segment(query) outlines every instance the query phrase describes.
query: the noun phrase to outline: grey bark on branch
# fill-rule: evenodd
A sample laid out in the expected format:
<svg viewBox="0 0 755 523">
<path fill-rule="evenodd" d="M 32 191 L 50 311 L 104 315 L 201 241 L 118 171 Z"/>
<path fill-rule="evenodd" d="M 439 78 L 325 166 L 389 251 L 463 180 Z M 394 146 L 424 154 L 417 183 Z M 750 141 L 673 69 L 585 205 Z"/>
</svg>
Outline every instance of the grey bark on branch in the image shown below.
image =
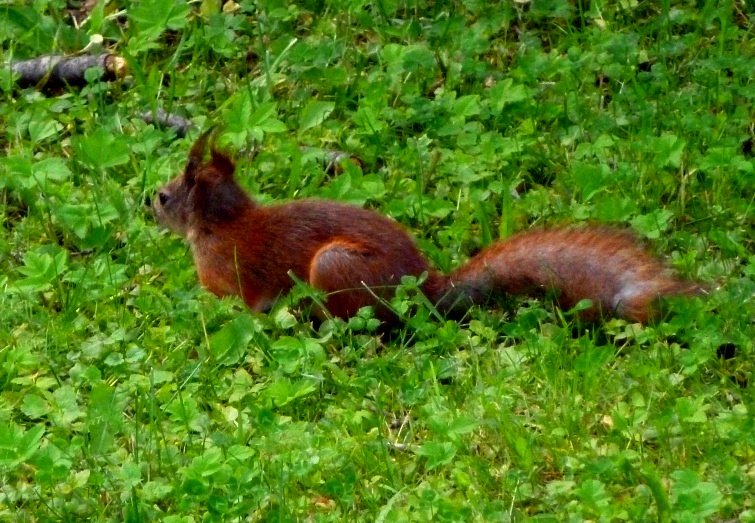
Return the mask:
<svg viewBox="0 0 755 523">
<path fill-rule="evenodd" d="M 81 86 L 86 84 L 85 71 L 98 66 L 103 69 L 102 80 L 111 80 L 122 78 L 126 72 L 126 61 L 121 57 L 107 53 L 93 55 L 77 55 L 73 56 L 47 55 L 14 63 L 11 67 L 12 71 L 18 75 L 17 83 L 22 87 L 28 87 L 35 86 L 39 89 L 48 89 L 67 86 Z"/>
</svg>

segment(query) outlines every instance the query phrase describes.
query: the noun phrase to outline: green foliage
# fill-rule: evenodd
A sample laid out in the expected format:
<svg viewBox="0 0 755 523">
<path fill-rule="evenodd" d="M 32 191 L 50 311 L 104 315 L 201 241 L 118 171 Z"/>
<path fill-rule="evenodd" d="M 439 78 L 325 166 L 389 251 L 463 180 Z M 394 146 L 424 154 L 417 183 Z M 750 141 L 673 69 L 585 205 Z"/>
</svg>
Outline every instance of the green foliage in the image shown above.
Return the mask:
<svg viewBox="0 0 755 523">
<path fill-rule="evenodd" d="M 71 12 L 89 2 L 7 1 L 0 9 L 0 42 L 7 62 L 53 53 L 78 53 L 98 34 L 106 48 L 128 59 L 130 75 L 122 82 L 105 83 L 92 76 L 85 87 L 49 93 L 17 88 L 7 67 L 1 71 L 0 262 L 0 519 L 17 521 L 234 521 L 238 520 L 395 521 L 625 520 L 648 521 L 755 520 L 753 361 L 755 275 L 753 129 L 755 51 L 752 10 L 746 2 L 413 2 L 306 2 L 187 0 L 100 1 L 74 24 Z M 612 319 L 599 326 L 578 326 L 573 311 L 560 311 L 543 300 L 513 300 L 498 311 L 474 309 L 457 321 L 441 317 L 418 292 L 418 279 L 407 277 L 390 303 L 405 325 L 385 336 L 369 307 L 347 322 L 317 316 L 323 296 L 301 285 L 267 314 L 250 313 L 238 299 L 218 299 L 199 289 L 187 246 L 158 228 L 141 202 L 183 167 L 190 141 L 213 123 L 222 127 L 221 144 L 237 154 L 239 179 L 262 202 L 312 196 L 333 198 L 377 209 L 407 226 L 435 266 L 448 271 L 484 245 L 530 227 L 591 221 L 630 227 L 683 274 L 709 283 L 708 295 L 671 301 L 669 317 L 647 327 Z M 192 119 L 194 126 L 185 140 L 138 117 L 159 107 Z"/>
</svg>

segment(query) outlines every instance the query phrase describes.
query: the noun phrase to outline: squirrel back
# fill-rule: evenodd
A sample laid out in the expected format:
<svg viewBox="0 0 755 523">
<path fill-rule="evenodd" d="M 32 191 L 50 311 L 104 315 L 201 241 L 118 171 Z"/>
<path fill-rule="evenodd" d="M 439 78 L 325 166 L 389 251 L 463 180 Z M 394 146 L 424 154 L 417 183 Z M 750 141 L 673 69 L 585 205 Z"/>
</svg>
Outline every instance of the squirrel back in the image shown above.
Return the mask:
<svg viewBox="0 0 755 523">
<path fill-rule="evenodd" d="M 331 201 L 307 200 L 263 207 L 250 198 L 234 179 L 234 164 L 230 158 L 212 146 L 209 161 L 204 159 L 208 136 L 207 132 L 193 145 L 184 172 L 159 190 L 153 206 L 158 221 L 185 237 L 190 244 L 201 284 L 217 295 L 240 295 L 252 310 L 264 310 L 294 285 L 293 275 L 327 294 L 326 309 L 335 316 L 348 317 L 365 305 L 376 305 L 378 317 L 390 323 L 396 319 L 384 305 L 404 275 L 418 276 L 428 273 L 422 290 L 443 313 L 465 312 L 470 306 L 511 294 L 533 294 L 552 290 L 561 306 L 571 307 L 584 298 L 592 300 L 592 307 L 582 312 L 584 319 L 596 319 L 602 315 L 613 315 L 644 323 L 653 316 L 659 297 L 697 292 L 697 285 L 675 278 L 661 262 L 640 247 L 630 234 L 604 227 L 558 228 L 523 233 L 492 245 L 447 276 L 432 270 L 406 231 L 392 219 L 365 209 Z"/>
</svg>

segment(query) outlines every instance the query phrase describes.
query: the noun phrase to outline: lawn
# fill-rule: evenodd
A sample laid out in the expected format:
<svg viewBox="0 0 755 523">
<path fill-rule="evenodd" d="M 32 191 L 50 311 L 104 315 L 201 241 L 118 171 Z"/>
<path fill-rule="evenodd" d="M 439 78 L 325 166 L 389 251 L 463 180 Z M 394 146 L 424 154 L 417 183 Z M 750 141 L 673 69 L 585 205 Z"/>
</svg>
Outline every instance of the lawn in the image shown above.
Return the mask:
<svg viewBox="0 0 755 523">
<path fill-rule="evenodd" d="M 755 11 L 747 1 L 643 1 L 519 0 L 512 2 L 320 2 L 143 0 L 139 1 L 11 0 L 0 6 L 0 144 L 0 520 L 17 522 L 70 521 L 366 521 L 755 521 L 755 395 L 752 381 L 755 331 Z M 668 315 L 647 326 L 612 318 L 590 326 L 544 299 L 512 299 L 499 309 L 473 308 L 461 320 L 438 317 L 408 280 L 391 304 L 403 315 L 402 327 L 382 337 L 368 308 L 349 320 L 313 321 L 308 311 L 312 290 L 298 287 L 268 314 L 250 313 L 238 298 L 219 299 L 200 288 L 187 244 L 157 225 L 144 201 L 183 168 L 192 140 L 212 125 L 220 125 L 222 146 L 236 156 L 241 184 L 263 203 L 318 196 L 353 203 L 389 215 L 409 229 L 434 266 L 449 271 L 489 243 L 529 228 L 595 222 L 630 229 L 683 277 L 705 282 L 706 295 L 670 301 Z M 90 69 L 79 86 L 20 86 L 10 64 L 45 54 L 113 52 L 128 66 L 115 80 Z M 187 119 L 188 134 L 154 121 L 161 110 Z"/>
</svg>

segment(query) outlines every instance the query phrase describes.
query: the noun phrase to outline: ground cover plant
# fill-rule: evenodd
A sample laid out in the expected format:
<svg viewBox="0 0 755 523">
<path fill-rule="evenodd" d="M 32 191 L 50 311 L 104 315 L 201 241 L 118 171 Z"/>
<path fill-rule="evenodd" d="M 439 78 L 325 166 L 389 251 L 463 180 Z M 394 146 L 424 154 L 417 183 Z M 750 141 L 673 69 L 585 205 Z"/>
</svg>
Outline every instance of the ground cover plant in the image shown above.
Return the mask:
<svg viewBox="0 0 755 523">
<path fill-rule="evenodd" d="M 303 2 L 158 0 L 81 2 L 7 1 L 0 9 L 2 159 L 0 165 L 0 518 L 9 521 L 447 521 L 566 520 L 755 521 L 755 406 L 752 382 L 755 295 L 753 132 L 755 92 L 755 14 L 744 1 L 612 2 Z M 380 338 L 369 310 L 348 321 L 311 322 L 300 288 L 268 314 L 251 314 L 238 299 L 219 300 L 198 288 L 190 254 L 181 240 L 158 228 L 142 202 L 182 168 L 190 143 L 204 129 L 219 122 L 225 147 L 238 153 L 239 178 L 262 202 L 307 197 L 333 198 L 377 209 L 406 225 L 435 265 L 446 271 L 489 242 L 530 227 L 594 221 L 632 228 L 683 275 L 709 283 L 708 296 L 670 302 L 671 315 L 647 327 L 612 319 L 600 325 L 577 325 L 572 314 L 541 300 L 514 300 L 502 310 L 473 309 L 459 322 L 437 317 L 406 281 L 393 304 L 406 321 L 390 338 Z M 128 62 L 128 75 L 112 82 L 89 70 L 83 86 L 20 87 L 9 67 L 16 60 L 84 51 L 110 51 Z M 190 120 L 188 134 L 159 125 L 161 110 Z"/>
</svg>

